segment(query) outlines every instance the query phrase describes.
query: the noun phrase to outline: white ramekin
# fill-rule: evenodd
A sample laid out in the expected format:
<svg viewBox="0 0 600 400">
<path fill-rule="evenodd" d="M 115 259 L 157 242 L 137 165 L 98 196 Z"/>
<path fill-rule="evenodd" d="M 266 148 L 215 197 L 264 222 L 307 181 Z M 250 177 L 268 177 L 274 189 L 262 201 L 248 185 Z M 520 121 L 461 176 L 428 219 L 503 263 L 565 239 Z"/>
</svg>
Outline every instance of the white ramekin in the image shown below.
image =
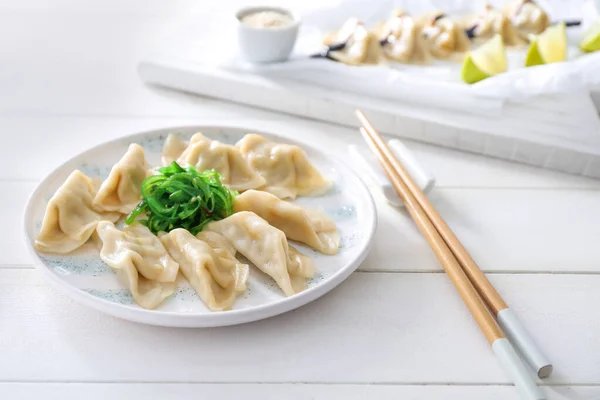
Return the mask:
<svg viewBox="0 0 600 400">
<path fill-rule="evenodd" d="M 294 47 L 297 37 L 300 24 L 300 19 L 292 12 L 284 8 L 264 6 L 264 7 L 257 6 L 255 7 L 246 7 L 241 9 L 235 14 L 237 26 L 238 47 L 241 57 L 245 60 L 252 63 L 267 63 L 284 61 L 288 58 Z M 245 16 L 249 14 L 262 11 L 272 11 L 285 14 L 292 18 L 292 23 L 284 27 L 268 28 L 259 28 L 246 25 L 240 20 Z"/>
</svg>

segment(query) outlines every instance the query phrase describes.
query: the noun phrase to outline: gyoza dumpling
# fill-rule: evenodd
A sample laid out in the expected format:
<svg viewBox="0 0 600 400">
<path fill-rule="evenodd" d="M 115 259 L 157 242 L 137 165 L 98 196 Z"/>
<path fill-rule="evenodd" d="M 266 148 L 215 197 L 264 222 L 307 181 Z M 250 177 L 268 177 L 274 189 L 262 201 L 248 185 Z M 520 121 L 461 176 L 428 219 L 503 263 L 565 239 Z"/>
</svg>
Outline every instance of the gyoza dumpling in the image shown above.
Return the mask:
<svg viewBox="0 0 600 400">
<path fill-rule="evenodd" d="M 414 19 L 402 10 L 399 9 L 394 12 L 391 18 L 384 23 L 379 30 L 379 38 L 384 54 L 392 60 L 404 63 L 426 63 L 430 57 L 421 34 L 421 29 L 417 24 Z"/>
<path fill-rule="evenodd" d="M 209 245 L 220 256 L 227 258 L 234 259 L 237 251 L 228 239 L 216 232 L 206 231 L 200 231 L 196 236 L 196 238 L 200 239 Z"/>
<path fill-rule="evenodd" d="M 207 225 L 205 230 L 219 233 L 229 240 L 236 249 L 262 271 L 273 278 L 287 297 L 306 289 L 306 279 L 314 277 L 314 265 L 311 259 L 289 246 L 284 233 L 280 230 L 270 225 L 263 219 L 251 212 L 245 212 L 236 213 L 222 220 L 213 222 Z"/>
<path fill-rule="evenodd" d="M 542 34 L 550 24 L 550 19 L 547 13 L 535 2 L 531 0 L 517 0 L 512 3 L 506 8 L 505 13 L 511 20 L 514 25 L 524 38 L 528 40 L 528 35 L 533 34 Z"/>
<path fill-rule="evenodd" d="M 136 222 L 130 225 L 126 225 L 122 230 L 117 229 L 111 222 L 102 222 L 97 229 L 102 232 L 102 252 L 104 256 L 104 261 L 111 266 L 116 264 L 127 263 L 133 264 L 140 274 L 148 279 L 160 282 L 175 282 L 179 268 L 178 264 L 170 257 L 160 240 L 145 226 Z"/>
<path fill-rule="evenodd" d="M 118 230 L 111 222 L 103 221 L 98 224 L 97 232 L 102 244 L 100 255 L 101 259 L 114 270 L 130 291 L 136 303 L 143 308 L 154 309 L 175 292 L 176 288 L 174 281 L 177 274 L 178 265 L 168 254 L 158 238 L 150 240 L 137 226 L 125 233 Z M 160 282 L 146 278 L 143 273 L 153 275 L 170 280 L 170 282 Z"/>
<path fill-rule="evenodd" d="M 164 142 L 161 159 L 164 166 L 170 165 L 173 161 L 177 161 L 178 159 L 191 143 L 194 143 L 203 140 L 208 140 L 200 133 L 196 134 L 188 141 L 182 139 L 178 136 L 174 134 L 169 134 Z"/>
<path fill-rule="evenodd" d="M 318 170 L 309 162 L 305 152 L 297 146 L 284 144 L 276 144 L 257 134 L 247 134 L 236 144 L 251 167 L 255 171 L 266 181 L 266 185 L 260 189 L 271 193 L 281 198 L 289 198 L 293 199 L 299 196 L 316 196 L 325 193 L 331 186 L 331 182 L 324 178 Z"/>
<path fill-rule="evenodd" d="M 160 236 L 160 239 L 174 259 L 179 263 L 182 272 L 208 308 L 214 311 L 221 311 L 230 309 L 237 296 L 246 290 L 246 282 L 248 275 L 248 265 L 239 263 L 236 259 L 232 260 L 226 257 L 222 257 L 207 243 L 195 237 L 187 230 L 178 228 Z"/>
<path fill-rule="evenodd" d="M 174 160 L 175 162 L 187 147 L 188 143 L 177 136 L 173 134 L 169 134 L 166 139 L 163 146 L 162 157 L 162 164 L 165 166 L 171 164 Z"/>
<path fill-rule="evenodd" d="M 260 187 L 265 184 L 264 179 L 251 169 L 238 148 L 204 137 L 201 133 L 197 133 L 192 137 L 188 146 L 180 156 L 177 161 L 180 165 L 192 165 L 200 172 L 207 170 L 213 169 L 222 175 L 222 183 L 233 190 L 241 191 Z"/>
<path fill-rule="evenodd" d="M 465 26 L 467 30 L 478 43 L 484 42 L 492 38 L 497 34 L 501 35 L 505 45 L 512 46 L 526 43 L 519 34 L 508 17 L 492 7 L 489 3 L 486 3 L 482 11 L 467 19 Z"/>
<path fill-rule="evenodd" d="M 250 190 L 236 197 L 234 204 L 234 212 L 245 211 L 250 211 L 267 221 L 271 225 L 282 231 L 288 239 L 304 243 L 313 248 L 325 254 L 331 255 L 336 254 L 339 250 L 340 238 L 334 221 L 323 212 L 315 210 L 309 210 L 295 204 L 284 201 L 269 193 L 260 191 Z"/>
<path fill-rule="evenodd" d="M 439 12 L 420 20 L 419 24 L 422 24 L 422 33 L 427 49 L 435 58 L 446 59 L 462 55 L 457 53 L 463 53 L 469 50 L 470 46 L 470 42 L 465 32 L 459 24 L 444 14 Z"/>
<path fill-rule="evenodd" d="M 127 215 L 137 206 L 141 199 L 141 193 L 142 183 L 146 177 L 150 174 L 149 167 L 146 161 L 144 151 L 142 147 L 135 143 L 130 145 L 125 155 L 113 166 L 108 177 L 102 184 L 97 194 L 94 199 L 94 204 L 102 210 L 111 211 L 117 211 Z"/>
<path fill-rule="evenodd" d="M 99 184 L 76 169 L 69 176 L 52 197 L 47 205 L 40 232 L 35 242 L 35 246 L 39 251 L 63 254 L 71 252 L 85 243 L 93 234 L 99 221 L 105 220 L 116 221 L 120 218 L 120 213 L 108 213 L 98 210 L 93 204 L 93 199 L 96 194 Z"/>
<path fill-rule="evenodd" d="M 337 49 L 327 52 L 328 57 L 350 65 L 373 64 L 378 64 L 384 61 L 382 50 L 376 35 L 365 27 L 362 22 L 355 18 L 351 18 L 345 22 L 339 30 L 325 36 L 323 43 L 331 49 Z"/>
<path fill-rule="evenodd" d="M 241 271 L 247 271 L 248 269 L 247 264 L 242 263 L 236 257 L 235 258 L 237 251 L 230 241 L 219 233 L 210 231 L 201 231 L 196 236 L 196 237 L 209 245 L 218 256 L 235 263 Z"/>
</svg>

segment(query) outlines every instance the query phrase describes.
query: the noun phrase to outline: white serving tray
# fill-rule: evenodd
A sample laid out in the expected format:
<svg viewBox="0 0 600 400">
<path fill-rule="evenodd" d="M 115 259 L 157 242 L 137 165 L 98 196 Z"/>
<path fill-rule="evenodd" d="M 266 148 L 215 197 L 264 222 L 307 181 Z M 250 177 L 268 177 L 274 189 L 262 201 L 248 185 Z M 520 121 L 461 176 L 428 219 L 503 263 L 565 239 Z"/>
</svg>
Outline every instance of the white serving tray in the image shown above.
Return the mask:
<svg viewBox="0 0 600 400">
<path fill-rule="evenodd" d="M 476 117 L 440 109 L 419 107 L 332 89 L 326 89 L 291 80 L 277 79 L 220 68 L 202 62 L 201 52 L 181 51 L 160 51 L 142 61 L 139 66 L 139 74 L 145 82 L 200 95 L 353 127 L 359 125 L 353 111 L 360 107 L 382 133 L 541 167 L 600 179 L 600 123 L 597 110 L 589 93 L 577 93 L 556 97 L 549 96 L 536 98 L 528 103 L 506 102 L 501 117 Z"/>
<path fill-rule="evenodd" d="M 165 36 L 152 54 L 141 61 L 138 71 L 144 81 L 182 91 L 348 126 L 356 128 L 358 122 L 354 114 L 356 108 L 362 108 L 381 131 L 388 134 L 570 173 L 600 178 L 600 120 L 597 106 L 600 93 L 590 93 L 588 84 L 583 85 L 575 72 L 559 74 L 566 66 L 556 64 L 540 67 L 539 71 L 555 71 L 561 78 L 540 79 L 548 90 L 534 90 L 528 95 L 508 95 L 509 89 L 476 94 L 467 84 L 422 80 L 407 71 L 391 80 L 382 78 L 386 69 L 357 69 L 324 60 L 308 63 L 298 43 L 289 62 L 274 65 L 254 66 L 241 62 L 236 54 L 235 21 L 233 17 L 215 20 L 211 35 L 206 35 L 206 28 L 198 22 L 198 16 L 190 15 L 186 21 L 179 21 L 164 32 Z M 328 21 L 335 12 L 323 8 L 304 15 L 299 39 L 308 38 L 318 25 L 316 15 Z M 566 11 L 561 8 L 560 16 L 580 15 L 585 4 L 586 15 L 598 12 L 588 0 L 578 0 Z M 513 89 L 522 89 L 532 80 L 528 78 L 504 82 Z M 384 0 L 385 8 L 411 1 L 412 7 L 423 3 L 410 0 Z M 335 0 L 341 5 L 366 6 L 359 0 Z M 525 74 L 533 79 L 540 76 L 531 69 Z M 596 79 L 593 70 L 584 73 L 584 77 Z M 587 59 L 597 63 L 599 53 Z M 565 82 L 572 82 L 567 93 Z"/>
</svg>

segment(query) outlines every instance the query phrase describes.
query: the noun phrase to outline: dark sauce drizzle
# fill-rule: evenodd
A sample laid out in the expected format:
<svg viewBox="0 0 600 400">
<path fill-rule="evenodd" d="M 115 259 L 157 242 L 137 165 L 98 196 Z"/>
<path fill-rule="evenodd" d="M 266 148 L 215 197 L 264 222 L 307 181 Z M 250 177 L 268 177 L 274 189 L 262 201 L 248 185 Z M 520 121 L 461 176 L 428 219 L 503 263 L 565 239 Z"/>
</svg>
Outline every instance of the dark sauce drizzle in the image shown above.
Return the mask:
<svg viewBox="0 0 600 400">
<path fill-rule="evenodd" d="M 442 13 L 438 15 L 433 18 L 432 23 L 434 23 L 440 20 L 441 19 L 446 17 L 447 15 L 443 13 Z"/>
<path fill-rule="evenodd" d="M 311 55 L 310 58 L 323 58 L 331 60 L 336 61 L 331 55 L 331 52 L 343 50 L 347 44 L 347 42 L 343 42 L 341 43 L 333 44 L 325 47 L 323 51 Z"/>
<path fill-rule="evenodd" d="M 477 24 L 476 24 L 471 27 L 465 30 L 465 33 L 469 39 L 474 39 L 476 36 L 475 32 L 478 26 Z"/>
</svg>

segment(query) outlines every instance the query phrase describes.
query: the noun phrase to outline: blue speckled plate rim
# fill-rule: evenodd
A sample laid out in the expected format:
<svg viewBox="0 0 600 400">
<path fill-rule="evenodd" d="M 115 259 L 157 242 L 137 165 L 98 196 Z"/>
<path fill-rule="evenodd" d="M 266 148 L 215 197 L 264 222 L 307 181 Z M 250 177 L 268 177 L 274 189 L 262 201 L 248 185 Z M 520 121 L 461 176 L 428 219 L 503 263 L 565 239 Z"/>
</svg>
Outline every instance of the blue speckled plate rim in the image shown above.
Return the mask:
<svg viewBox="0 0 600 400">
<path fill-rule="evenodd" d="M 183 126 L 159 128 L 123 136 L 98 144 L 72 157 L 61 164 L 41 180 L 29 197 L 25 211 L 23 224 L 26 246 L 34 261 L 37 270 L 41 270 L 44 276 L 68 296 L 92 308 L 116 317 L 145 324 L 176 327 L 212 327 L 241 324 L 271 317 L 293 310 L 315 300 L 336 287 L 354 272 L 366 257 L 372 247 L 377 224 L 377 213 L 373 198 L 364 181 L 343 161 L 333 156 L 328 155 L 310 145 L 272 133 L 238 126 L 216 125 L 189 125 Z M 189 313 L 184 314 L 176 312 L 135 308 L 105 300 L 73 286 L 53 273 L 43 261 L 33 246 L 33 241 L 28 232 L 33 210 L 33 201 L 38 198 L 45 183 L 59 174 L 61 170 L 83 154 L 111 144 L 116 144 L 125 140 L 133 142 L 144 136 L 166 134 L 173 132 L 182 133 L 192 133 L 204 130 L 211 130 L 251 132 L 278 139 L 283 143 L 295 144 L 314 153 L 319 153 L 332 162 L 344 168 L 347 175 L 353 178 L 357 186 L 363 190 L 366 200 L 367 210 L 363 210 L 370 218 L 371 226 L 365 226 L 366 240 L 355 258 L 342 267 L 327 280 L 296 295 L 283 298 L 279 301 L 244 309 L 210 313 Z"/>
</svg>

